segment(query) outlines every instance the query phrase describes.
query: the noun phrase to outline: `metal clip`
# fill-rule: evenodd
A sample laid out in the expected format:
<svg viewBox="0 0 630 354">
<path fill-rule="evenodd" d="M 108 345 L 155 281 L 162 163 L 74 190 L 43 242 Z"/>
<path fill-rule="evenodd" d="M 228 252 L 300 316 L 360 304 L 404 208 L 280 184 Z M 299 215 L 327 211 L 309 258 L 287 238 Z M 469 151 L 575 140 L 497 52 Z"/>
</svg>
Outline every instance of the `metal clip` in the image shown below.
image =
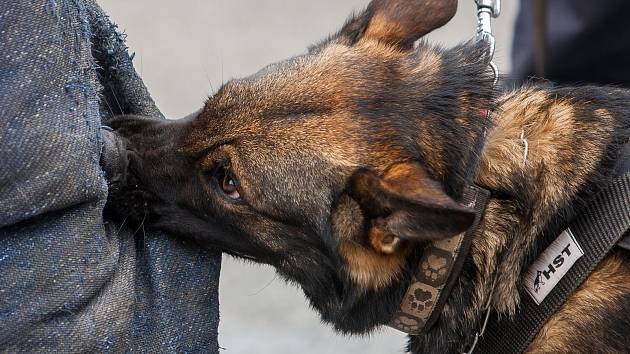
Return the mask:
<svg viewBox="0 0 630 354">
<path fill-rule="evenodd" d="M 493 19 L 494 18 L 496 18 L 500 15 L 501 9 L 501 4 L 500 0 L 475 0 L 476 3 L 478 7 L 482 7 L 491 9 Z"/>
<path fill-rule="evenodd" d="M 496 18 L 500 15 L 501 7 L 500 0 L 475 0 L 477 7 L 477 16 L 478 18 L 476 40 L 483 41 L 488 47 L 488 59 L 489 65 L 493 71 L 495 78 L 495 84 L 498 79 L 499 72 L 497 67 L 492 60 L 495 52 L 495 38 L 492 33 L 491 22 L 492 18 Z"/>
</svg>

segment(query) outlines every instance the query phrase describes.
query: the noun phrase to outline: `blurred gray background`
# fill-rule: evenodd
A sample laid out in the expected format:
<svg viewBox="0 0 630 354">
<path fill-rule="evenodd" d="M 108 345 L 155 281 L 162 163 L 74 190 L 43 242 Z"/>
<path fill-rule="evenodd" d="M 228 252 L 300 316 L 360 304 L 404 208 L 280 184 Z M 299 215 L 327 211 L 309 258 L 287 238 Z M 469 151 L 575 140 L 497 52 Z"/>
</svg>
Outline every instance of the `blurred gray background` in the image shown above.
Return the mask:
<svg viewBox="0 0 630 354">
<path fill-rule="evenodd" d="M 128 36 L 127 42 L 131 52 L 135 52 L 135 66 L 164 114 L 171 118 L 183 117 L 201 107 L 206 97 L 216 91 L 221 84 L 231 78 L 249 75 L 270 63 L 304 52 L 307 46 L 338 30 L 350 13 L 366 6 L 369 0 L 182 0 L 170 2 L 143 0 L 100 0 L 100 4 Z M 300 289 L 277 278 L 272 268 L 248 263 L 224 256 L 220 287 L 221 319 L 219 330 L 219 341 L 224 353 L 292 354 L 297 353 L 359 353 L 364 354 L 403 353 L 406 341 L 405 336 L 396 330 L 386 328 L 364 337 L 345 337 L 335 333 L 330 327 L 321 323 L 316 313 L 310 309 Z M 474 35 L 476 22 L 474 0 L 460 0 L 458 14 L 450 23 L 428 36 L 429 41 L 449 46 L 468 39 Z M 512 30 L 517 1 L 503 1 L 503 12 L 494 25 L 497 41 L 496 63 L 504 74 L 510 69 L 509 53 L 512 39 Z"/>
</svg>

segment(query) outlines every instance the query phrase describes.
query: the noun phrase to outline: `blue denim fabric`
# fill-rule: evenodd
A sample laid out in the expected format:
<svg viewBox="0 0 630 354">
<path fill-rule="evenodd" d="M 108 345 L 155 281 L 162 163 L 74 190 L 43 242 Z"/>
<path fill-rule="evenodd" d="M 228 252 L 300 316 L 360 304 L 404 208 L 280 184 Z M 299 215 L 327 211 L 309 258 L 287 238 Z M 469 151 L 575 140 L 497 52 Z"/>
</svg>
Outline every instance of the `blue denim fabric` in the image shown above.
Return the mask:
<svg viewBox="0 0 630 354">
<path fill-rule="evenodd" d="M 130 113 L 162 117 L 133 68 L 122 37 L 95 2 L 78 0 L 4 0 L 0 2 L 0 352 L 50 353 L 67 352 L 178 352 L 217 353 L 218 299 L 217 295 L 221 256 L 219 252 L 200 249 L 192 243 L 143 229 L 137 230 L 110 221 L 103 213 L 108 191 L 107 177 L 99 164 L 103 147 L 101 124 L 117 113 Z"/>
</svg>

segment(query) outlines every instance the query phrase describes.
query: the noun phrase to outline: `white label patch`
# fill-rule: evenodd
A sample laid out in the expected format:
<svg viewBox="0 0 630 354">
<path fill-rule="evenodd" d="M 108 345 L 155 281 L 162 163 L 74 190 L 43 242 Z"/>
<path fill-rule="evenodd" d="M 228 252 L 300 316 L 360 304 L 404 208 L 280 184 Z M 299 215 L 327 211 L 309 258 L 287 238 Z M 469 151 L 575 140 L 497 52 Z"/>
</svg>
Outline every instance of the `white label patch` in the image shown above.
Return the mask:
<svg viewBox="0 0 630 354">
<path fill-rule="evenodd" d="M 584 255 L 583 251 L 575 239 L 570 229 L 565 229 L 538 258 L 530 267 L 524 275 L 523 281 L 526 289 L 529 294 L 538 305 L 542 302 L 580 257 Z"/>
</svg>

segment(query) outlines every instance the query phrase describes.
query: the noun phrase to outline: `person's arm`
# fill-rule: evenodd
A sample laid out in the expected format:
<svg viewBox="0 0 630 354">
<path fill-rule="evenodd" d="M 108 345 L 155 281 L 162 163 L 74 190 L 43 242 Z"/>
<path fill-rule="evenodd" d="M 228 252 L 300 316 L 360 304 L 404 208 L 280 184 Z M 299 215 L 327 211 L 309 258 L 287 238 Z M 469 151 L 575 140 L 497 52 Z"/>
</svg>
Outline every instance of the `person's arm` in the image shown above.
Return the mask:
<svg viewBox="0 0 630 354">
<path fill-rule="evenodd" d="M 122 219 L 115 219 L 104 209 L 112 181 L 119 172 L 124 154 L 110 133 L 100 129 L 110 116 L 123 113 L 135 113 L 160 119 L 160 114 L 134 69 L 122 37 L 94 1 L 25 1 L 3 0 L 0 4 L 0 47 L 3 53 L 0 63 L 0 285 L 0 352 L 20 353 L 89 352 L 199 352 L 218 353 L 217 335 L 218 317 L 218 283 L 221 255 L 219 251 L 130 224 Z"/>
</svg>

